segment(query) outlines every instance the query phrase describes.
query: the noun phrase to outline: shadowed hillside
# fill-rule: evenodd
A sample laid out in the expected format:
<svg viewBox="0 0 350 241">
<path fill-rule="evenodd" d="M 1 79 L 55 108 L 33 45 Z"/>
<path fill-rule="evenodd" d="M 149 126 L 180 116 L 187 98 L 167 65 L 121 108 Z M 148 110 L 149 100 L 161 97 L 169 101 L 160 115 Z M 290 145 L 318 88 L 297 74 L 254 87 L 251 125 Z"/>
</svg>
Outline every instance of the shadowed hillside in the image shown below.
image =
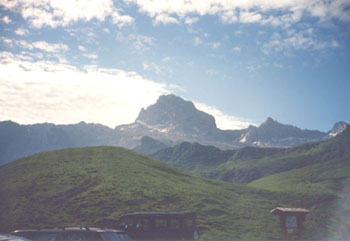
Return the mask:
<svg viewBox="0 0 350 241">
<path fill-rule="evenodd" d="M 282 172 L 315 164 L 343 158 L 350 157 L 350 129 L 349 126 L 345 130 L 334 138 L 330 140 L 322 142 L 306 144 L 294 148 L 284 149 L 277 149 L 265 148 L 247 147 L 237 151 L 229 160 L 216 168 L 212 173 L 213 177 L 223 180 L 236 183 L 247 183 L 260 178 Z"/>
<path fill-rule="evenodd" d="M 206 146 L 195 143 L 184 142 L 178 145 L 160 150 L 154 153 L 150 154 L 150 156 L 163 161 L 172 166 L 198 174 L 205 175 L 209 172 L 214 168 L 223 163 L 227 161 L 235 152 L 234 150 L 228 150 L 224 151 L 212 146 Z"/>
</svg>

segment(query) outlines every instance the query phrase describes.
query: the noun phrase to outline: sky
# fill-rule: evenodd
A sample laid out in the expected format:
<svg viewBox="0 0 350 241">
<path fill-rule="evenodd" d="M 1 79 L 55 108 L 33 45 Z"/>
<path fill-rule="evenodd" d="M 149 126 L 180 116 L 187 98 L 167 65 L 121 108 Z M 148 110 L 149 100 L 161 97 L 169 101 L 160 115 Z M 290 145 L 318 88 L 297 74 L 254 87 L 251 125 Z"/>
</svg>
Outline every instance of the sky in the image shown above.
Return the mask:
<svg viewBox="0 0 350 241">
<path fill-rule="evenodd" d="M 112 127 L 133 122 L 141 109 L 155 103 L 159 96 L 171 93 L 194 102 L 197 108 L 214 115 L 218 127 L 222 129 L 241 129 L 253 125 L 261 125 L 269 116 L 282 123 L 297 126 L 303 129 L 330 130 L 336 121 L 350 122 L 350 0 L 117 0 L 0 0 L 0 121 L 10 120 L 23 124 L 44 123 L 69 124 L 81 122 L 99 123 Z"/>
</svg>

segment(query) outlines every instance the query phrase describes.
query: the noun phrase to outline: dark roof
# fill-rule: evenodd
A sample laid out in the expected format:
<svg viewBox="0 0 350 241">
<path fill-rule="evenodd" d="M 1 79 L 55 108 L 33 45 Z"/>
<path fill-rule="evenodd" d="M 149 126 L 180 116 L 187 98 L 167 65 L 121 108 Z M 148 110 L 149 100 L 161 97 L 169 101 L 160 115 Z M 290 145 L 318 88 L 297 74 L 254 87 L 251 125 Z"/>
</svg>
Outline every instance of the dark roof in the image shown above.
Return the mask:
<svg viewBox="0 0 350 241">
<path fill-rule="evenodd" d="M 102 232 L 106 232 L 110 231 L 115 232 L 124 232 L 124 231 L 112 229 L 105 229 L 101 228 L 89 227 L 81 226 L 83 227 L 47 227 L 35 229 L 20 230 L 16 230 L 12 233 L 23 232 L 35 232 L 39 231 L 44 232 L 49 232 L 56 231 L 54 232 L 67 231 L 85 231 Z"/>
<path fill-rule="evenodd" d="M 127 216 L 194 216 L 195 214 L 196 213 L 182 212 L 138 212 L 136 213 L 129 213 L 122 215 L 122 217 Z"/>
</svg>

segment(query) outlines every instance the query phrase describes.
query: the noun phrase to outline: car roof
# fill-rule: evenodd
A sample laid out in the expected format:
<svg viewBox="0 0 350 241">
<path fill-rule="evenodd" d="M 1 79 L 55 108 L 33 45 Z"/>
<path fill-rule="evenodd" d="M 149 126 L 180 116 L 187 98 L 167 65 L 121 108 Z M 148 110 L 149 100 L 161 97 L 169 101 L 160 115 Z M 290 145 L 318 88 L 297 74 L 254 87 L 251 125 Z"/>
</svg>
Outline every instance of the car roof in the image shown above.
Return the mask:
<svg viewBox="0 0 350 241">
<path fill-rule="evenodd" d="M 138 212 L 134 213 L 130 213 L 124 214 L 120 217 L 133 216 L 195 216 L 195 213 L 185 212 Z"/>
<path fill-rule="evenodd" d="M 125 231 L 113 229 L 108 229 L 89 227 L 81 227 L 77 226 L 79 227 L 49 227 L 34 229 L 16 230 L 12 233 L 25 232 L 39 232 L 37 231 L 44 232 L 50 232 L 54 231 L 57 232 L 70 231 L 74 231 L 101 232 L 110 232 L 125 233 Z"/>
<path fill-rule="evenodd" d="M 7 234 L 0 234 L 0 241 L 32 241 L 28 239 L 27 238 L 21 237 L 16 236 Z"/>
</svg>

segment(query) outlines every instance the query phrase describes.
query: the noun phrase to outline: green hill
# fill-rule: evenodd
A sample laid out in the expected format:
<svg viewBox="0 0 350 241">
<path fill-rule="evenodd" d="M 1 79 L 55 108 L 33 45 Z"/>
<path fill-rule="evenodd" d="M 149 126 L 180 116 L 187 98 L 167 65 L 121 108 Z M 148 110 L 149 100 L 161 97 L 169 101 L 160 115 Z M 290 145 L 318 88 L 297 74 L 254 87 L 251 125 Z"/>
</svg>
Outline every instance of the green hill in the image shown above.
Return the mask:
<svg viewBox="0 0 350 241">
<path fill-rule="evenodd" d="M 235 151 L 230 150 L 224 151 L 212 146 L 206 146 L 196 143 L 183 142 L 183 143 L 176 145 L 176 146 L 163 149 L 151 154 L 150 156 L 163 161 L 172 166 L 197 174 L 204 175 L 214 169 L 219 165 L 225 162 L 233 155 Z"/>
<path fill-rule="evenodd" d="M 328 234 L 330 239 L 337 240 L 350 240 L 350 158 L 345 158 L 307 166 L 305 167 L 265 177 L 249 183 L 248 186 L 283 193 L 292 193 L 307 196 L 311 194 L 320 197 L 324 197 L 321 203 L 318 198 L 310 208 L 312 214 L 312 221 L 307 225 L 322 226 L 332 234 Z M 318 234 L 320 238 L 323 236 Z"/>
<path fill-rule="evenodd" d="M 212 172 L 211 176 L 223 180 L 236 183 L 247 183 L 260 178 L 282 172 L 315 164 L 343 158 L 350 157 L 350 129 L 349 126 L 344 131 L 328 141 L 315 143 L 305 144 L 294 148 L 284 149 L 258 148 L 250 147 L 244 148 L 238 151 L 226 162 L 220 165 L 214 170 Z"/>
<path fill-rule="evenodd" d="M 346 158 L 344 159 L 334 160 L 322 163 L 310 165 L 302 168 L 299 168 L 269 176 L 256 180 L 248 184 L 248 186 L 279 192 L 288 192 L 308 194 L 308 193 L 319 194 L 332 194 L 337 195 L 343 187 L 346 180 L 350 178 L 350 158 Z"/>
<path fill-rule="evenodd" d="M 68 149 L 38 154 L 6 164 L 0 167 L 1 184 L 0 189 L 0 232 L 8 232 L 14 229 L 47 226 L 92 225 L 104 219 L 117 220 L 121 214 L 129 212 L 154 211 L 189 211 L 197 213 L 198 225 L 202 240 L 257 240 L 280 239 L 279 221 L 268 211 L 277 206 L 296 207 L 308 208 L 314 201 L 315 197 L 303 195 L 303 200 L 300 196 L 270 192 L 196 176 L 169 166 L 162 162 L 125 149 L 113 147 L 88 147 L 90 148 Z M 309 230 L 317 230 L 323 227 L 310 226 Z"/>
</svg>

